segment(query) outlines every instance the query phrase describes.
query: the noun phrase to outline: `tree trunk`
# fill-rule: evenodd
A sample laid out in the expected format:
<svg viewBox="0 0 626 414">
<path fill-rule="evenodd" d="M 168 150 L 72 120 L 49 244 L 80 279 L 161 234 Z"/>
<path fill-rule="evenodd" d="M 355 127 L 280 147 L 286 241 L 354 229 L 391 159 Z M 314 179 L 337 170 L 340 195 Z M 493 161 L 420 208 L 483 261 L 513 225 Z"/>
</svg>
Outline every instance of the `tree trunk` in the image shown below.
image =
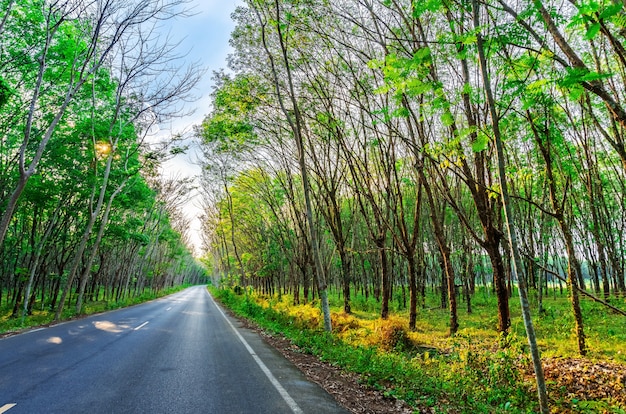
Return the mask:
<svg viewBox="0 0 626 414">
<path fill-rule="evenodd" d="M 499 126 L 499 117 L 496 110 L 495 102 L 491 88 L 491 82 L 489 77 L 482 36 L 480 30 L 478 0 L 472 0 L 473 20 L 474 28 L 477 32 L 477 45 L 482 79 L 490 115 L 497 153 L 499 178 L 500 183 L 507 230 L 513 263 L 513 270 L 517 276 L 523 268 L 518 248 L 506 178 L 506 169 L 503 146 Z M 533 363 L 538 391 L 540 410 L 545 414 L 549 413 L 547 392 L 541 360 L 531 316 L 526 290 L 525 279 L 522 275 L 517 277 L 519 294 L 523 318 Z"/>
<path fill-rule="evenodd" d="M 379 256 L 381 273 L 381 319 L 387 319 L 389 315 L 389 311 L 390 291 L 389 287 L 390 283 L 389 265 L 387 253 L 385 249 L 385 238 L 383 234 L 375 240 Z"/>
<path fill-rule="evenodd" d="M 493 281 L 495 293 L 497 298 L 499 328 L 499 332 L 506 333 L 510 326 L 509 294 L 506 284 L 506 280 L 504 266 L 498 243 L 490 243 L 485 245 L 485 249 L 489 257 L 493 273 Z"/>
<path fill-rule="evenodd" d="M 344 309 L 344 313 L 351 314 L 351 307 L 350 303 L 351 299 L 350 284 L 350 260 L 349 260 L 343 244 L 339 249 L 341 263 L 342 269 L 342 281 Z"/>
<path fill-rule="evenodd" d="M 447 243 L 443 229 L 444 222 L 437 215 L 437 210 L 430 184 L 427 180 L 424 171 L 424 166 L 421 158 L 417 164 L 417 169 L 422 185 L 425 190 L 429 206 L 430 219 L 433 230 L 441 256 L 442 262 L 442 274 L 445 278 L 442 281 L 442 303 L 443 301 L 444 287 L 447 287 L 449 308 L 450 312 L 450 335 L 454 335 L 459 328 L 457 312 L 457 304 L 455 290 L 455 273 L 450 258 L 450 250 Z M 444 303 L 441 307 L 445 307 Z"/>
<path fill-rule="evenodd" d="M 583 356 L 587 353 L 585 338 L 583 321 L 578 292 L 579 286 L 579 275 L 582 273 L 580 263 L 575 254 L 575 249 L 572 236 L 569 227 L 562 217 L 558 221 L 561 227 L 566 245 L 566 249 L 568 256 L 568 266 L 567 273 L 568 277 L 567 281 L 570 299 L 575 320 L 575 329 L 577 337 L 578 349 L 579 353 Z"/>
<path fill-rule="evenodd" d="M 84 271 L 79 278 L 79 287 L 75 309 L 77 314 L 81 314 L 85 290 L 91 271 L 92 265 L 98 252 L 99 246 L 106 228 L 112 204 L 116 196 L 121 192 L 127 182 L 125 181 L 119 186 L 118 186 L 108 199 L 96 238 L 92 247 L 92 250 L 86 262 Z"/>
</svg>

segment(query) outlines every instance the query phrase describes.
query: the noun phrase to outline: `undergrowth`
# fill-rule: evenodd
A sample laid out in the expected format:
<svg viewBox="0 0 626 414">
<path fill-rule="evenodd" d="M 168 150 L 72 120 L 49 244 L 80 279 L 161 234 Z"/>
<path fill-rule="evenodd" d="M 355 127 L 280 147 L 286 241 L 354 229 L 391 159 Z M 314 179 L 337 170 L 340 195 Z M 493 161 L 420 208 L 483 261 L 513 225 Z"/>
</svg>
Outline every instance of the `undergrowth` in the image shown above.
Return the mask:
<svg viewBox="0 0 626 414">
<path fill-rule="evenodd" d="M 320 311 L 315 304 L 293 306 L 284 301 L 247 295 L 238 295 L 230 290 L 221 290 L 210 288 L 214 296 L 237 314 L 254 321 L 268 331 L 281 334 L 289 339 L 303 352 L 312 354 L 336 366 L 360 374 L 363 382 L 370 386 L 383 391 L 386 395 L 404 400 L 417 409 L 428 407 L 436 413 L 529 413 L 538 410 L 533 382 L 519 372 L 518 365 L 528 363 L 520 360 L 521 351 L 512 338 L 510 347 L 486 352 L 468 336 L 459 335 L 449 340 L 449 346 L 444 350 L 430 346 L 421 346 L 413 340 L 403 318 L 393 316 L 386 321 L 369 318 L 363 319 L 341 313 L 332 313 L 334 328 L 332 334 L 320 330 Z"/>
</svg>

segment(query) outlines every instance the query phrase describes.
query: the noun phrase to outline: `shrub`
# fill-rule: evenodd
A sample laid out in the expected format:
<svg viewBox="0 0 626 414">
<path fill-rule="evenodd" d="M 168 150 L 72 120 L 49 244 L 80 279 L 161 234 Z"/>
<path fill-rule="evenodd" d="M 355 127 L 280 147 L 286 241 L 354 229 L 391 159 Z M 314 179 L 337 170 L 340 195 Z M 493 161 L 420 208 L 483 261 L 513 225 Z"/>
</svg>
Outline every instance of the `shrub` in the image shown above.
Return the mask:
<svg viewBox="0 0 626 414">
<path fill-rule="evenodd" d="M 354 316 L 347 314 L 343 312 L 339 313 L 334 313 L 334 311 L 331 315 L 331 319 L 333 330 L 333 332 L 337 332 L 342 333 L 352 329 L 359 329 L 360 325 L 358 321 Z"/>
<path fill-rule="evenodd" d="M 376 322 L 374 331 L 375 335 L 376 345 L 387 351 L 396 350 L 403 350 L 412 348 L 412 343 L 408 335 L 408 330 L 403 320 L 396 317 L 390 317 L 385 320 L 381 319 Z"/>
<path fill-rule="evenodd" d="M 294 324 L 298 327 L 304 329 L 311 329 L 315 330 L 319 328 L 321 320 L 321 313 L 319 309 L 311 305 L 301 305 L 303 306 L 298 306 L 290 312 L 290 316 L 294 318 Z"/>
</svg>

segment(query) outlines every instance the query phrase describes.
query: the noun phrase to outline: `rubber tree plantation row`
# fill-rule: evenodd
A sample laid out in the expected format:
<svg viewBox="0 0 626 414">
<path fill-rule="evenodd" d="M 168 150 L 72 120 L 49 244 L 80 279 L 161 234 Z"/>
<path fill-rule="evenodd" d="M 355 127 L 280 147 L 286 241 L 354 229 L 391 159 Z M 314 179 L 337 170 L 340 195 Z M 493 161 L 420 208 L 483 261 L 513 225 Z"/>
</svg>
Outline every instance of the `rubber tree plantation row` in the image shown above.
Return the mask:
<svg viewBox="0 0 626 414">
<path fill-rule="evenodd" d="M 185 283 L 197 283 L 204 280 L 204 271 L 194 260 L 186 245 L 186 224 L 179 206 L 170 202 L 186 197 L 191 183 L 164 182 L 158 178 L 159 164 L 168 157 L 168 144 L 153 137 L 158 123 L 180 114 L 175 104 L 186 98 L 202 73 L 194 66 L 185 67 L 168 39 L 157 36 L 155 26 L 166 20 L 185 15 L 184 1 L 25 1 L 1 0 L 0 6 L 0 304 L 4 316 L 22 317 L 37 311 L 53 311 L 56 319 L 62 318 L 64 308 L 72 306 L 71 313 L 81 313 L 86 302 L 99 301 L 113 302 Z"/>
<path fill-rule="evenodd" d="M 521 304 L 537 377 L 542 377 L 530 312 L 542 312 L 546 292 L 565 291 L 569 296 L 579 354 L 586 355 L 585 318 L 580 305 L 581 295 L 605 304 L 608 317 L 621 318 L 625 288 L 626 164 L 626 96 L 626 10 L 621 2 L 467 1 L 344 0 L 328 2 L 263 0 L 246 2 L 234 15 L 236 27 L 231 39 L 230 71 L 216 74 L 212 110 L 198 130 L 205 157 L 204 177 L 207 205 L 205 236 L 213 268 L 228 283 L 270 294 L 291 293 L 296 303 L 320 296 L 323 305 L 328 286 L 342 293 L 344 312 L 351 313 L 351 295 L 356 291 L 380 300 L 380 317 L 389 317 L 391 299 L 400 293 L 408 309 L 410 328 L 415 328 L 417 315 L 431 289 L 440 293 L 441 306 L 449 308 L 449 332 L 453 335 L 463 322 L 458 310 L 460 300 L 469 312 L 477 286 L 487 286 L 497 297 L 497 330 L 506 335 L 511 329 L 510 308 Z M 520 291 L 519 302 L 511 294 Z"/>
</svg>

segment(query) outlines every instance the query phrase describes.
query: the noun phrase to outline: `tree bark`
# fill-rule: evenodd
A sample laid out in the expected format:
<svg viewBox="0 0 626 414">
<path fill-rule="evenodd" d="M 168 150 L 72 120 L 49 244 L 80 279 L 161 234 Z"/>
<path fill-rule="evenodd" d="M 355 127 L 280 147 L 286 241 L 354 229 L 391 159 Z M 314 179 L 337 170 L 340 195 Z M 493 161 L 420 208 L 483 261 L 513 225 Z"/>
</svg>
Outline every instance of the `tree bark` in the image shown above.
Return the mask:
<svg viewBox="0 0 626 414">
<path fill-rule="evenodd" d="M 429 205 L 429 211 L 431 224 L 434 232 L 436 241 L 443 261 L 443 272 L 446 277 L 450 318 L 449 327 L 449 331 L 450 335 L 454 335 L 457 331 L 459 327 L 457 312 L 457 304 L 455 290 L 455 273 L 451 262 L 449 245 L 447 243 L 443 229 L 443 224 L 436 214 L 437 209 L 429 182 L 427 180 L 424 171 L 424 166 L 422 161 L 418 159 L 417 169 L 421 182 L 426 194 Z M 442 284 L 442 291 L 444 287 Z"/>
</svg>

